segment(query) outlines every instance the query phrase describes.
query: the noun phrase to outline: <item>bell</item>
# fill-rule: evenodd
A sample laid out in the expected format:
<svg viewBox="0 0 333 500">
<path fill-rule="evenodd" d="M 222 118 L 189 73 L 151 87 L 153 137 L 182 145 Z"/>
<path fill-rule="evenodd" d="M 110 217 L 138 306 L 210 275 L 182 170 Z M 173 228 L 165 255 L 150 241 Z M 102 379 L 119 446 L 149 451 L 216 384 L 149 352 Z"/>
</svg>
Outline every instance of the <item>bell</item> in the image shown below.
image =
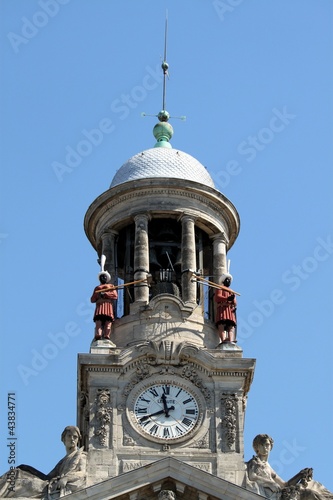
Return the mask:
<svg viewBox="0 0 333 500">
<path fill-rule="evenodd" d="M 181 253 L 181 249 L 179 249 L 177 253 L 176 261 L 174 265 L 175 270 L 177 267 L 181 267 L 182 262 Z"/>
<path fill-rule="evenodd" d="M 172 228 L 169 225 L 165 224 L 160 230 L 158 233 L 158 239 L 161 241 L 169 242 L 170 241 L 175 241 L 176 237 L 176 235 Z"/>
<path fill-rule="evenodd" d="M 156 252 L 155 248 L 150 248 L 149 255 L 149 259 L 150 271 L 153 272 L 161 268 L 161 266 L 158 261 L 157 259 Z"/>
</svg>

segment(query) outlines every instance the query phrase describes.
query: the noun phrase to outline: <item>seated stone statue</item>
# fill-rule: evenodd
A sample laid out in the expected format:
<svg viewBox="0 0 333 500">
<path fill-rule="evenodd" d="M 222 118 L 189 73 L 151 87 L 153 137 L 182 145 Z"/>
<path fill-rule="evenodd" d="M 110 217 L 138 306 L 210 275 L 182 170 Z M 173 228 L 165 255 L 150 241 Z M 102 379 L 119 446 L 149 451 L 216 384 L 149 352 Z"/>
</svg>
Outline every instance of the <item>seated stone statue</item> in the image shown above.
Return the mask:
<svg viewBox="0 0 333 500">
<path fill-rule="evenodd" d="M 302 469 L 301 471 L 288 481 L 285 481 L 280 478 L 268 463 L 268 457 L 274 443 L 272 438 L 266 434 L 260 434 L 255 437 L 253 441 L 253 447 L 256 453 L 254 457 L 246 463 L 247 469 L 245 481 L 243 486 L 247 489 L 255 492 L 267 498 L 274 500 L 324 500 L 333 499 L 333 494 L 320 483 L 312 480 L 313 469 L 309 468 Z"/>
<path fill-rule="evenodd" d="M 41 472 L 28 465 L 21 465 L 9 471 L 0 478 L 0 497 L 27 497 L 51 500 L 59 498 L 84 488 L 86 483 L 86 454 L 82 449 L 78 449 L 78 443 L 81 438 L 80 430 L 74 426 L 67 426 L 61 435 L 61 439 L 66 448 L 66 453 L 65 457 L 61 459 L 52 471 L 47 474 Z"/>
</svg>

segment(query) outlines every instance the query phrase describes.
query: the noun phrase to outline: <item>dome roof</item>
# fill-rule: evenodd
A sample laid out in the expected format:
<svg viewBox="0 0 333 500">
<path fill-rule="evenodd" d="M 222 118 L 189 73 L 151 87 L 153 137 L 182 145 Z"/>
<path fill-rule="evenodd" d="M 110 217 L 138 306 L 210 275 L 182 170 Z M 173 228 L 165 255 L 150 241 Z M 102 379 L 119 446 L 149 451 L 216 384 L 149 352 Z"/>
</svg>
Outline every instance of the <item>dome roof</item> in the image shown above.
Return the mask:
<svg viewBox="0 0 333 500">
<path fill-rule="evenodd" d="M 131 157 L 116 173 L 113 179 L 110 188 L 132 180 L 148 178 L 175 178 L 193 181 L 215 188 L 213 180 L 205 167 L 197 160 L 188 154 L 178 150 L 164 147 L 156 147 L 144 151 Z"/>
</svg>

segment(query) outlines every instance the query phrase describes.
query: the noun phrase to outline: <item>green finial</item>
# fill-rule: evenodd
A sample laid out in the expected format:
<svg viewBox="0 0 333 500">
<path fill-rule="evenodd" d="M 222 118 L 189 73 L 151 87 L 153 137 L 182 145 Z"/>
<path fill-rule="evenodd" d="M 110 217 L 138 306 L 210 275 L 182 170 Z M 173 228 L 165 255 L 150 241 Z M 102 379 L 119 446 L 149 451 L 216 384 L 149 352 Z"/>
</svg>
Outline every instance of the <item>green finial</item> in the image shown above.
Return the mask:
<svg viewBox="0 0 333 500">
<path fill-rule="evenodd" d="M 172 148 L 171 144 L 169 142 L 173 134 L 173 127 L 166 121 L 161 121 L 155 125 L 153 131 L 154 137 L 156 138 L 157 142 L 154 147 L 163 147 Z"/>
</svg>

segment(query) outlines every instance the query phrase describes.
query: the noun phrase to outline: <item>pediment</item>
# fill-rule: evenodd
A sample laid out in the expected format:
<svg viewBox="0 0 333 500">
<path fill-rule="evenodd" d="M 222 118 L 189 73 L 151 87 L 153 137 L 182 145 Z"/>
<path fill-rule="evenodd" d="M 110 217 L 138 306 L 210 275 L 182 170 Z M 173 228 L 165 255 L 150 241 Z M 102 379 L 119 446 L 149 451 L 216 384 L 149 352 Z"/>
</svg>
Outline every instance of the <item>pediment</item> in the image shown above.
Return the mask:
<svg viewBox="0 0 333 500">
<path fill-rule="evenodd" d="M 159 493 L 163 490 L 169 490 L 173 491 L 177 500 L 186 499 L 197 500 L 233 500 L 237 499 L 258 500 L 262 497 L 243 488 L 171 457 L 168 457 L 91 486 L 68 496 L 68 500 L 81 500 L 85 499 L 98 500 L 150 500 L 157 499 Z"/>
</svg>

